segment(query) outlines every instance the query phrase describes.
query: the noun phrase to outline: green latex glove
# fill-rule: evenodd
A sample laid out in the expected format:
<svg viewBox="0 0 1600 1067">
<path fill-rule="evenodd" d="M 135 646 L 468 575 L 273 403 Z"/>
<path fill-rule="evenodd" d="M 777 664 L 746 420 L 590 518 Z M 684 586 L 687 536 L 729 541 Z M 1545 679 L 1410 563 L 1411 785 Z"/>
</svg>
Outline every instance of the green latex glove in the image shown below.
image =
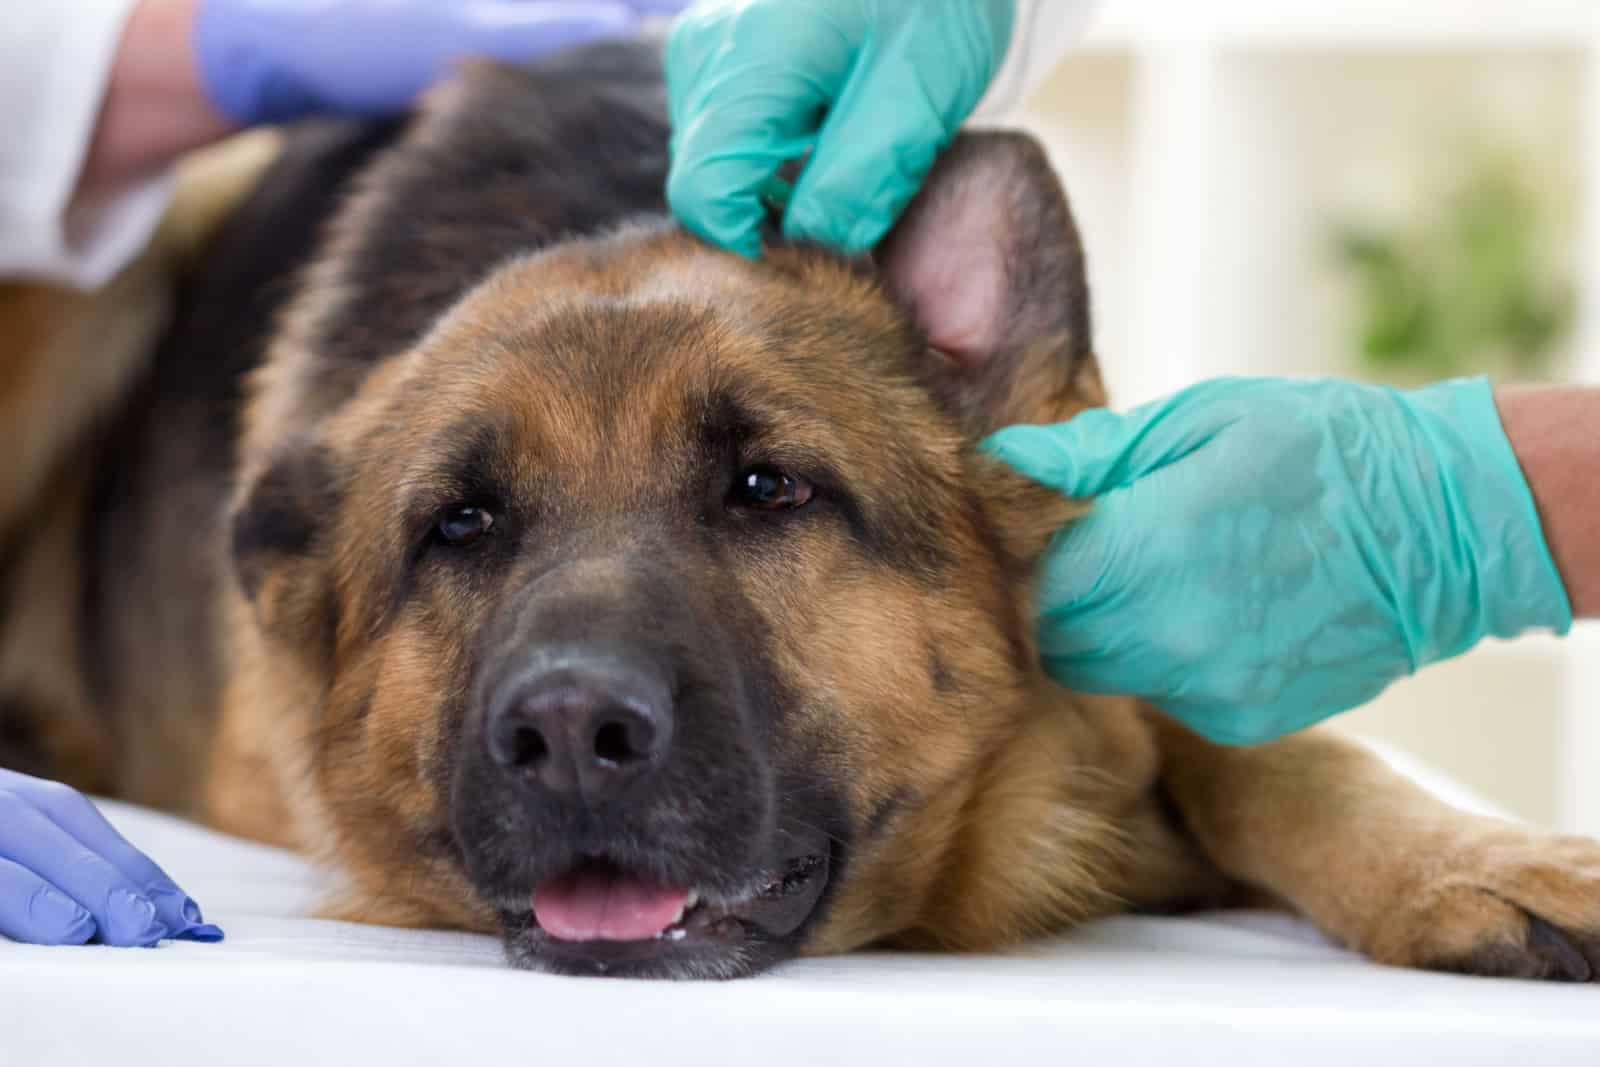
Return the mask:
<svg viewBox="0 0 1600 1067">
<path fill-rule="evenodd" d="M 1096 409 L 1058 426 L 1011 426 L 989 437 L 983 446 L 1030 477 L 1074 497 L 1099 497 L 1089 515 L 1057 536 L 1041 566 L 1039 641 L 1047 671 L 1069 688 L 1140 695 L 1213 740 L 1234 744 L 1268 740 L 1364 703 L 1416 668 L 1462 653 L 1486 636 L 1509 637 L 1540 626 L 1564 633 L 1572 624 L 1571 607 L 1541 531 L 1537 511 L 1484 380 L 1455 380 L 1408 392 L 1336 381 L 1225 379 L 1203 384 L 1122 415 Z"/>
<path fill-rule="evenodd" d="M 1012 0 L 713 0 L 698 4 L 678 19 L 666 48 L 665 71 L 673 133 L 668 200 L 685 227 L 714 243 L 753 258 L 759 255 L 764 196 L 773 192 L 778 168 L 811 152 L 785 210 L 783 229 L 789 239 L 812 239 L 853 255 L 867 251 L 883 237 L 920 186 L 938 153 L 980 101 L 1009 47 L 1015 12 Z"/>
</svg>

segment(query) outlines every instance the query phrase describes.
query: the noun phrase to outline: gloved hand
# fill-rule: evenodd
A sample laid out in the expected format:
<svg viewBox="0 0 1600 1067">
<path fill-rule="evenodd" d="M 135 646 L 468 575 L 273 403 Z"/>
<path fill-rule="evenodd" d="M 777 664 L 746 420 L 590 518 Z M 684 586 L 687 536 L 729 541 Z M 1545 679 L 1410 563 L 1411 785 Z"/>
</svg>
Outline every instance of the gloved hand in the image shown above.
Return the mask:
<svg viewBox="0 0 1600 1067">
<path fill-rule="evenodd" d="M 785 236 L 815 240 L 854 254 L 870 249 L 887 232 L 1000 68 L 1012 36 L 1015 0 L 709 0 L 683 14 L 669 38 L 665 67 L 673 139 L 667 200 L 684 225 L 706 239 L 752 258 L 759 256 L 763 202 L 781 165 L 812 151 L 784 211 Z"/>
<path fill-rule="evenodd" d="M 1507 637 L 1541 626 L 1565 633 L 1573 615 L 1544 538 L 1535 506 L 1484 380 L 1458 380 L 1407 392 L 1335 381 L 1225 379 L 1205 383 L 1122 416 L 1098 409 L 1056 426 L 1010 426 L 989 437 L 984 446 L 1021 472 L 1072 497 L 1099 497 L 1088 515 L 1055 538 L 1041 567 L 1039 641 L 1046 670 L 1069 688 L 1142 696 L 1215 741 L 1244 744 L 1273 738 L 1366 702 L 1403 675 L 1466 650 L 1487 635 Z"/>
<path fill-rule="evenodd" d="M 242 125 L 284 121 L 321 112 L 372 115 L 401 111 L 460 58 L 483 57 L 519 62 L 589 41 L 632 31 L 646 15 L 676 13 L 688 0 L 547 1 L 543 0 L 201 0 L 193 36 L 202 87 L 218 110 Z"/>
<path fill-rule="evenodd" d="M 120 836 L 88 799 L 67 787 L 0 768 L 0 935 L 14 940 L 46 945 L 81 944 L 93 939 L 115 946 L 148 946 L 166 937 L 208 942 L 222 940 L 222 930 L 204 923 L 198 906 L 155 864 Z"/>
</svg>

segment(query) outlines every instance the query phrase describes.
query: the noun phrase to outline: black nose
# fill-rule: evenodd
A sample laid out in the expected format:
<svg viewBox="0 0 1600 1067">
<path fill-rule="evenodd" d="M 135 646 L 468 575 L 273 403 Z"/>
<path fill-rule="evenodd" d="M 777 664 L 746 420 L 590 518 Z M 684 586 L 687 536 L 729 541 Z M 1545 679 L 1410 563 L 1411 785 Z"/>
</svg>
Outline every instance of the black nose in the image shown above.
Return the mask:
<svg viewBox="0 0 1600 1067">
<path fill-rule="evenodd" d="M 526 674 L 510 685 L 491 710 L 486 734 L 489 751 L 496 764 L 525 783 L 592 804 L 607 800 L 627 785 L 659 768 L 668 753 L 673 725 L 669 687 L 651 673 L 615 659 L 566 656 Z"/>
</svg>

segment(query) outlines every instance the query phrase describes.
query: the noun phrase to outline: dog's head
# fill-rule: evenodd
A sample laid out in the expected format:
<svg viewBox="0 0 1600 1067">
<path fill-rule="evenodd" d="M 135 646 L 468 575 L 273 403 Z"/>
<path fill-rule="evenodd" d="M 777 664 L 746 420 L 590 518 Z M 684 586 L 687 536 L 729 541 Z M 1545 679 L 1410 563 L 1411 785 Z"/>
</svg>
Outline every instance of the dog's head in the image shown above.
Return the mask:
<svg viewBox="0 0 1600 1067">
<path fill-rule="evenodd" d="M 463 279 L 418 341 L 357 368 L 329 361 L 313 340 L 363 282 L 349 266 L 347 227 L 259 385 L 233 534 L 253 684 L 302 701 L 291 764 L 324 845 L 353 878 L 354 914 L 500 931 L 516 964 L 567 972 L 684 976 L 742 975 L 799 952 L 839 950 L 890 937 L 970 946 L 1001 941 L 1060 915 L 1066 893 L 1017 870 L 1045 863 L 1028 811 L 1005 840 L 974 836 L 985 798 L 1041 746 L 1051 710 L 1025 621 L 1031 564 L 1074 507 L 985 457 L 974 444 L 1007 422 L 1057 420 L 1102 399 L 1091 354 L 1080 246 L 1061 190 L 1037 144 L 1021 134 L 981 134 L 958 139 L 873 262 L 850 263 L 816 249 L 775 246 L 757 263 L 714 250 L 661 223 L 557 243 Z M 353 214 L 393 208 L 380 173 Z"/>
</svg>

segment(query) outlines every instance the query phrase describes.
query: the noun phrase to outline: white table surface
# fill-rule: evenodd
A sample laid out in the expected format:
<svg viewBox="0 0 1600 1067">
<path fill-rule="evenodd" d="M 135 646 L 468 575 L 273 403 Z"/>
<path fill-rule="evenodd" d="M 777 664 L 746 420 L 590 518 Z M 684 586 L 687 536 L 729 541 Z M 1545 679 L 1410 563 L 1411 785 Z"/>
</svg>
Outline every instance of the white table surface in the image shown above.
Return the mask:
<svg viewBox="0 0 1600 1067">
<path fill-rule="evenodd" d="M 132 840 L 158 859 L 228 933 L 222 944 L 165 943 L 157 949 L 44 948 L 0 942 L 0 1065 L 374 1064 L 713 1065 L 1101 1063 L 1169 1067 L 1191 1063 L 1244 1065 L 1511 1064 L 1600 1065 L 1600 988 L 1426 974 L 1379 967 L 1336 947 L 1295 918 L 1258 913 L 1216 913 L 1178 918 L 1113 918 L 1009 955 L 965 957 L 875 953 L 791 963 L 763 977 L 727 983 L 679 983 L 560 978 L 508 970 L 493 939 L 443 932 L 404 931 L 306 919 L 321 884 L 318 872 L 294 855 L 221 836 L 149 811 L 108 803 L 107 812 Z M 1467 805 L 1483 806 L 1446 782 L 1429 783 Z"/>
</svg>

